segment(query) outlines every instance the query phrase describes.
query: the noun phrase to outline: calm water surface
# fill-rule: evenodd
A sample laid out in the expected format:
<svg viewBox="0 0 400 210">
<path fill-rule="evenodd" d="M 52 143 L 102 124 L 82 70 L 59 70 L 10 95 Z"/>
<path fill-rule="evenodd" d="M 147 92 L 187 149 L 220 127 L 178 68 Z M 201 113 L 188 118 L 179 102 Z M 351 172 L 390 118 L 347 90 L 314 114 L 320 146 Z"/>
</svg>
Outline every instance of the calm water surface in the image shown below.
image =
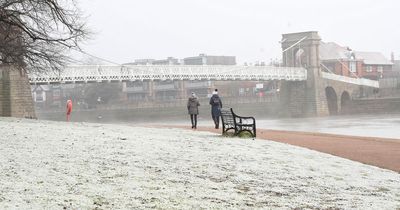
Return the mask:
<svg viewBox="0 0 400 210">
<path fill-rule="evenodd" d="M 372 115 L 354 116 L 342 116 L 318 118 L 285 119 L 277 119 L 257 120 L 257 127 L 261 128 L 282 130 L 316 132 L 349 135 L 373 137 L 379 137 L 400 139 L 400 114 L 395 115 L 378 115 L 370 116 Z"/>
</svg>

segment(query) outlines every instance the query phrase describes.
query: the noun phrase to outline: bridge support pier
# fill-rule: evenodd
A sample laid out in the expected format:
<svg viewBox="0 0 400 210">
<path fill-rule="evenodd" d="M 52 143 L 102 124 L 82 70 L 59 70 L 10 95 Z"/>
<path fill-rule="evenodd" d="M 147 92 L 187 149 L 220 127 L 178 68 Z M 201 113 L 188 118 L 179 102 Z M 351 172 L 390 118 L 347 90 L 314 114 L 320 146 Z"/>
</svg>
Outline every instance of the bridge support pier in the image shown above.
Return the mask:
<svg viewBox="0 0 400 210">
<path fill-rule="evenodd" d="M 36 118 L 35 112 L 34 105 L 32 98 L 31 90 L 27 74 L 10 66 L 1 65 L 0 68 L 0 116 L 9 117 L 32 118 Z"/>
<path fill-rule="evenodd" d="M 307 105 L 306 98 L 306 82 L 304 81 L 289 82 L 283 81 L 280 86 L 280 112 L 280 116 L 287 117 L 303 117 L 305 114 L 305 110 Z"/>
<path fill-rule="evenodd" d="M 186 90 L 186 85 L 187 81 L 179 81 L 179 89 L 180 89 L 178 97 L 181 99 L 186 99 L 188 97 L 187 88 Z"/>
</svg>

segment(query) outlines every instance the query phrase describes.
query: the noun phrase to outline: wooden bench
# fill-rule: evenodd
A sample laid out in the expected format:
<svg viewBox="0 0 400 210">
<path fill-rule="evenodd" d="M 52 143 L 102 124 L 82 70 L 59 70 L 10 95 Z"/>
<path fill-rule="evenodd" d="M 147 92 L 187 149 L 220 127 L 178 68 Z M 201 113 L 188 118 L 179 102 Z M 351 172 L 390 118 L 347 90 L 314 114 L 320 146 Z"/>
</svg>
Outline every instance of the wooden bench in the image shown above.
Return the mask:
<svg viewBox="0 0 400 210">
<path fill-rule="evenodd" d="M 239 116 L 234 113 L 232 108 L 222 108 L 221 110 L 222 126 L 223 124 L 222 135 L 226 135 L 228 131 L 233 130 L 234 132 L 234 136 L 238 136 L 241 132 L 249 132 L 252 136 L 254 139 L 256 136 L 256 125 L 255 118 L 253 117 L 245 117 Z"/>
</svg>

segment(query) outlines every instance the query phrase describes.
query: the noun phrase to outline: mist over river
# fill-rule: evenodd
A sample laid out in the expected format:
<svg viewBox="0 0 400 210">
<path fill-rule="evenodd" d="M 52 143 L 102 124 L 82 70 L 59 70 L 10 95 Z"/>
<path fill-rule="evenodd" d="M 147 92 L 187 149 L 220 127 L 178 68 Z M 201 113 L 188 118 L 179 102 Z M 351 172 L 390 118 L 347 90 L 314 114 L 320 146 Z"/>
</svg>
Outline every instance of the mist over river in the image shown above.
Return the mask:
<svg viewBox="0 0 400 210">
<path fill-rule="evenodd" d="M 294 131 L 316 132 L 336 134 L 360 136 L 390 138 L 400 139 L 400 114 L 353 115 L 307 118 L 288 118 L 270 117 L 269 113 L 262 112 L 262 107 L 252 106 L 247 109 L 238 107 L 234 108 L 239 116 L 253 116 L 256 118 L 257 128 L 266 129 Z M 184 125 L 190 125 L 190 119 L 186 112 L 185 108 L 180 107 L 176 108 L 141 110 L 105 110 L 79 111 L 73 112 L 72 120 L 79 122 L 86 122 L 107 123 L 136 125 L 141 124 Z M 198 126 L 211 126 L 213 125 L 208 106 L 202 106 L 200 112 Z M 45 120 L 65 121 L 65 113 L 59 112 L 38 112 L 38 118 Z"/>
</svg>

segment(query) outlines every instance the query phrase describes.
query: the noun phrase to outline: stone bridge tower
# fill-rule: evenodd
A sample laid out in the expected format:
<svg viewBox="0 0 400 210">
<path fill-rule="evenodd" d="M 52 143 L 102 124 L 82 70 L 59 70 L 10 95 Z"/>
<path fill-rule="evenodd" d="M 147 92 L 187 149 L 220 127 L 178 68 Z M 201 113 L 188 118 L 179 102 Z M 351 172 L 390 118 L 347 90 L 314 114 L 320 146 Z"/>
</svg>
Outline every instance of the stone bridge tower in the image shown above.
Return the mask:
<svg viewBox="0 0 400 210">
<path fill-rule="evenodd" d="M 27 74 L 23 70 L 19 70 L 12 67 L 8 65 L 0 65 L 0 116 L 11 117 L 31 118 L 35 118 L 36 116 L 29 83 Z"/>
<path fill-rule="evenodd" d="M 0 46 L 0 55 L 1 59 L 0 66 L 0 116 L 11 117 L 18 117 L 35 118 L 34 104 L 32 99 L 31 90 L 27 73 L 23 69 L 14 67 L 17 66 L 23 66 L 24 61 L 22 55 L 25 51 L 23 43 L 21 39 L 21 30 L 13 25 L 13 19 L 9 24 L 7 20 L 3 19 L 0 23 Z M 2 18 L 8 18 L 8 16 L 3 14 Z"/>
<path fill-rule="evenodd" d="M 282 115 L 285 116 L 297 117 L 312 116 L 319 116 L 330 115 L 326 108 L 326 100 L 321 100 L 321 97 L 325 97 L 325 92 L 324 88 L 320 89 L 321 71 L 319 53 L 319 47 L 321 39 L 317 31 L 283 34 L 282 37 L 283 65 L 291 67 L 303 67 L 307 69 L 307 81 L 298 81 L 294 82 L 284 81 L 281 85 L 281 99 Z"/>
</svg>

